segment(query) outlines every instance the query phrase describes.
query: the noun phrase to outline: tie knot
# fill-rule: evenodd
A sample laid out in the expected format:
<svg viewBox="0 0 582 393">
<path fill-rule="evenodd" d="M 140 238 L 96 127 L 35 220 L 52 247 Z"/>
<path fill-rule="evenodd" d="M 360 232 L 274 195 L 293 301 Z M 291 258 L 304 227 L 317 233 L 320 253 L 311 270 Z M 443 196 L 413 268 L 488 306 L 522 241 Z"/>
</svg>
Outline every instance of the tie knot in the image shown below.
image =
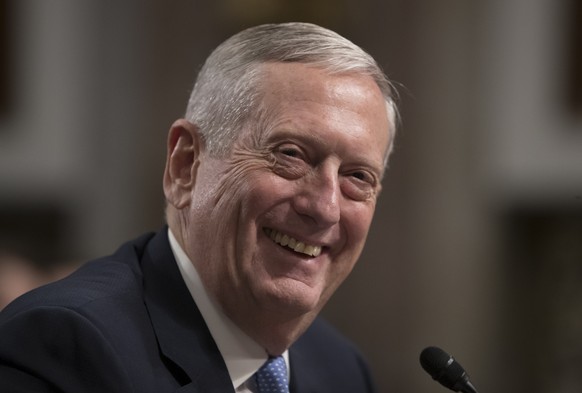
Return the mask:
<svg viewBox="0 0 582 393">
<path fill-rule="evenodd" d="M 259 393 L 289 393 L 288 379 L 287 374 L 287 368 L 285 360 L 281 355 L 277 357 L 270 357 L 260 369 L 255 373 L 257 388 Z"/>
</svg>

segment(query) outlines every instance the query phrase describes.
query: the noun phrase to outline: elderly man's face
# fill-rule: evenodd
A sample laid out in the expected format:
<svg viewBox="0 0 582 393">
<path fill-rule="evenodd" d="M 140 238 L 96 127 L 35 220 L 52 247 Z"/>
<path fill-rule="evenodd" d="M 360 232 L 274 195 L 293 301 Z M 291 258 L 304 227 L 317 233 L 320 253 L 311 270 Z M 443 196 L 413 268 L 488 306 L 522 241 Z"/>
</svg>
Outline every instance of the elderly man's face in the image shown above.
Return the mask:
<svg viewBox="0 0 582 393">
<path fill-rule="evenodd" d="M 262 105 L 266 112 L 258 123 L 248 124 L 228 158 L 222 159 L 212 158 L 202 152 L 189 210 L 186 250 L 193 260 L 209 292 L 215 296 L 230 315 L 259 308 L 292 315 L 298 315 L 319 310 L 352 269 L 363 248 L 381 186 L 384 159 L 390 139 L 388 118 L 385 103 L 380 91 L 371 79 L 359 76 L 331 76 L 318 69 L 295 63 L 265 65 Z"/>
</svg>

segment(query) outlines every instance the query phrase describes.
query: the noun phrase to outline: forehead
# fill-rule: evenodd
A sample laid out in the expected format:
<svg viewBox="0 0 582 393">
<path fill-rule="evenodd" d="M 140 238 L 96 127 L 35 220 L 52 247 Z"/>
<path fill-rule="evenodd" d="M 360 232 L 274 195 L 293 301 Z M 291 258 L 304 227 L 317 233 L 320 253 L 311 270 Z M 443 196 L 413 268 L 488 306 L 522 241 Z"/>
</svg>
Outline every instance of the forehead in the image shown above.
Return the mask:
<svg viewBox="0 0 582 393">
<path fill-rule="evenodd" d="M 269 93 L 292 96 L 328 97 L 332 98 L 347 92 L 358 94 L 361 99 L 376 99 L 386 105 L 379 87 L 371 77 L 355 73 L 333 73 L 313 65 L 294 62 L 271 62 L 263 64 L 259 67 L 261 76 L 262 94 Z"/>
<path fill-rule="evenodd" d="M 267 132 L 282 128 L 304 132 L 329 138 L 327 144 L 334 144 L 336 137 L 343 136 L 353 139 L 353 143 L 364 143 L 370 154 L 377 152 L 383 164 L 390 138 L 390 125 L 386 102 L 378 86 L 371 77 L 354 74 L 331 74 L 321 69 L 299 63 L 266 63 L 262 68 L 260 89 L 261 105 Z"/>
</svg>

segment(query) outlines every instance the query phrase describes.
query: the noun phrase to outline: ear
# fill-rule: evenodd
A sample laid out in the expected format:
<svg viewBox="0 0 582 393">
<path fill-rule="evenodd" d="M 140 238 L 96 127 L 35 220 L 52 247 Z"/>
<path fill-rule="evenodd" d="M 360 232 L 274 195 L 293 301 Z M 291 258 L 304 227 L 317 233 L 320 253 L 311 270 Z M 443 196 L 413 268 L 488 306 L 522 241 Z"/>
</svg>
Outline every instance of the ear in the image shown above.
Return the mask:
<svg viewBox="0 0 582 393">
<path fill-rule="evenodd" d="M 172 205 L 177 209 L 182 209 L 190 204 L 191 196 L 191 192 L 194 186 L 198 169 L 201 149 L 201 139 L 197 127 L 193 124 L 184 119 L 178 119 L 171 127 L 168 133 L 166 166 L 164 171 L 163 186 L 166 199 L 168 203 Z"/>
</svg>

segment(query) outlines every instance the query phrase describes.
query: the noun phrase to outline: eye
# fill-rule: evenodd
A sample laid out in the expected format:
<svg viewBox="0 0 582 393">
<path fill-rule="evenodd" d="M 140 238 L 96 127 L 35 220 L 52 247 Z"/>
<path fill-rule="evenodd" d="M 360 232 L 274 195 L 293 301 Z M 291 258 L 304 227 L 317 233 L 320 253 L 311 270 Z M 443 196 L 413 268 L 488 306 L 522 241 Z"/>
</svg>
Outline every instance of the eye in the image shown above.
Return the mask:
<svg viewBox="0 0 582 393">
<path fill-rule="evenodd" d="M 290 143 L 285 143 L 275 148 L 273 152 L 275 160 L 275 165 L 274 169 L 276 173 L 285 178 L 294 179 L 301 177 L 309 170 L 309 162 L 308 157 L 304 150 L 298 145 Z"/>
<path fill-rule="evenodd" d="M 367 178 L 365 173 L 363 172 L 358 171 L 358 172 L 351 173 L 350 176 L 354 177 L 354 178 L 362 181 L 366 181 Z"/>
<path fill-rule="evenodd" d="M 282 160 L 288 160 L 292 162 L 298 159 L 304 161 L 308 161 L 307 155 L 304 149 L 300 146 L 296 144 L 290 143 L 285 143 L 278 146 L 274 151 L 275 155 L 279 157 Z"/>
<path fill-rule="evenodd" d="M 363 171 L 355 171 L 348 174 L 351 178 L 355 179 L 355 180 L 367 183 L 372 186 L 376 184 L 375 178 L 371 173 L 361 170 Z"/>
<path fill-rule="evenodd" d="M 301 152 L 300 151 L 297 147 L 289 146 L 284 146 L 286 147 L 281 147 L 279 151 L 282 154 L 289 157 L 293 157 L 298 158 L 301 156 Z"/>
<path fill-rule="evenodd" d="M 362 201 L 367 200 L 374 196 L 377 190 L 377 177 L 369 171 L 365 170 L 352 170 L 354 171 L 345 172 L 343 176 L 342 189 L 346 196 L 354 200 Z"/>
</svg>

